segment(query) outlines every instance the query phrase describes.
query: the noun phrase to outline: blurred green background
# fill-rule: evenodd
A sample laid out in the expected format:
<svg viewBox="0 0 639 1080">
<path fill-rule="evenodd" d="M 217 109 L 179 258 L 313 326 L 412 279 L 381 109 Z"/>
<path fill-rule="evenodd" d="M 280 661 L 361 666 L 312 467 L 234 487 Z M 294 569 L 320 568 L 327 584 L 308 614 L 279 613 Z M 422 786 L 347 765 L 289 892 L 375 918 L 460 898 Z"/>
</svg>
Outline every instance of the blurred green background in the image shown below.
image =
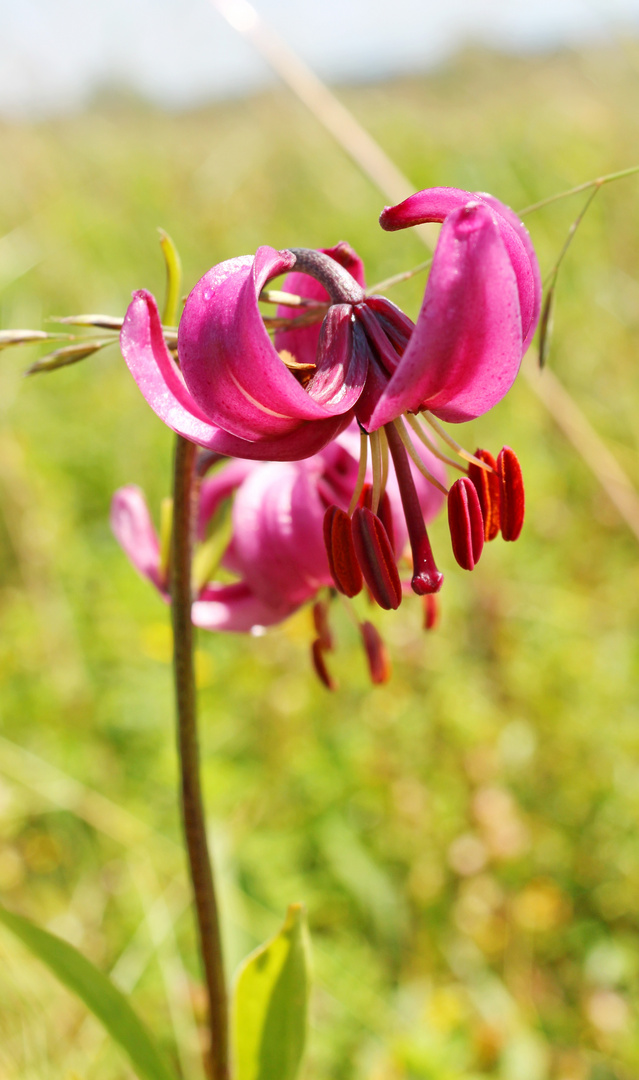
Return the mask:
<svg viewBox="0 0 639 1080">
<path fill-rule="evenodd" d="M 338 692 L 330 696 L 315 680 L 307 660 L 312 633 L 308 609 L 263 638 L 199 635 L 198 658 L 206 800 L 222 882 L 229 968 L 277 927 L 290 900 L 307 903 L 315 952 L 316 984 L 305 1080 L 626 1080 L 639 1074 L 639 839 L 638 544 L 574 449 L 567 443 L 523 379 L 506 401 L 461 436 L 467 447 L 514 445 L 527 480 L 528 521 L 517 545 L 491 544 L 472 576 L 454 565 L 444 520 L 432 529 L 437 558 L 446 575 L 440 629 L 424 635 L 419 602 L 407 600 L 397 614 L 372 613 L 390 648 L 395 671 L 388 686 L 371 689 L 354 629 L 336 608 Z M 172 439 L 142 400 L 115 347 L 71 369 L 23 381 L 33 350 L 3 352 L 0 358 L 0 898 L 73 942 L 124 986 L 189 1078 L 201 1078 L 198 1044 L 202 1013 L 177 810 L 168 610 L 129 565 L 108 531 L 112 490 L 129 481 L 145 487 L 155 512 L 170 486 Z M 327 246 L 346 238 L 364 256 L 371 282 L 412 266 L 425 257 L 416 236 L 382 233 L 375 222 L 384 201 L 298 103 L 283 90 L 244 101 L 168 116 L 127 98 L 98 100 L 89 113 L 38 125 L 0 125 L 0 327 L 38 326 L 47 315 L 94 311 L 121 314 L 134 288 L 164 289 L 156 225 L 164 226 L 181 249 L 187 288 L 213 263 L 259 246 Z M 515 208 L 639 160 L 639 45 L 630 40 L 618 47 L 522 60 L 479 52 L 466 54 L 434 76 L 340 91 L 343 99 L 418 187 L 443 184 L 492 192 Z M 633 479 L 638 483 L 639 180 L 628 179 L 602 190 L 582 226 L 561 273 L 550 363 Z M 0 936 L 0 1075 L 3 1080 L 107 1080 L 133 1075 L 84 1010 L 3 932 Z M 545 272 L 550 269 L 584 197 L 559 202 L 527 219 Z M 423 276 L 393 290 L 392 297 L 415 315 L 424 283 Z"/>
</svg>

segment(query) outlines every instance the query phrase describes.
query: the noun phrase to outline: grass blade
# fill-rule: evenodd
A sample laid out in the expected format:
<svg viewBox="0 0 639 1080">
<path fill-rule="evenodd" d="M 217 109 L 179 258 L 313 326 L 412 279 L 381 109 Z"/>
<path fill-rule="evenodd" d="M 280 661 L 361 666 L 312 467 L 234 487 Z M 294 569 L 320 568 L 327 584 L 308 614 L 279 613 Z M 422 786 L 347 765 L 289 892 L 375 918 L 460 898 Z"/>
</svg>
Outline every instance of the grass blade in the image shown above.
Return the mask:
<svg viewBox="0 0 639 1080">
<path fill-rule="evenodd" d="M 27 919 L 0 906 L 0 922 L 9 930 L 70 990 L 79 997 L 96 1018 L 102 1023 L 114 1040 L 127 1055 L 141 1080 L 176 1080 L 176 1074 L 169 1068 L 146 1027 L 139 1019 L 126 998 L 105 975 L 68 943 L 34 924 Z"/>
</svg>

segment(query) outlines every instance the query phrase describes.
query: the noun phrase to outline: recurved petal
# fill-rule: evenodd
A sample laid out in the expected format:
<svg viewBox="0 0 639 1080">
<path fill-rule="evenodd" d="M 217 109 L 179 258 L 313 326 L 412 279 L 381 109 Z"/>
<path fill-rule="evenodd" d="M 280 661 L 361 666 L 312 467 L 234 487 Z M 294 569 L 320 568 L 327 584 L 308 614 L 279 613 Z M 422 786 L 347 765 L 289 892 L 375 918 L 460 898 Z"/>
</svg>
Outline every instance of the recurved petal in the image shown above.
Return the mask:
<svg viewBox="0 0 639 1080">
<path fill-rule="evenodd" d="M 542 298 L 542 286 L 540 270 L 535 250 L 528 229 L 512 209 L 487 193 L 481 193 L 480 198 L 495 210 L 512 229 L 523 246 L 528 263 L 522 258 L 516 244 L 512 242 L 506 229 L 501 228 L 502 236 L 507 245 L 517 278 L 522 316 L 522 330 L 523 342 L 522 351 L 525 353 L 535 332 L 540 314 Z"/>
<path fill-rule="evenodd" d="M 160 579 L 160 558 L 158 538 L 142 490 L 135 485 L 128 485 L 119 489 L 114 493 L 111 504 L 110 517 L 111 528 L 116 539 L 135 568 L 145 577 L 153 583 L 160 592 L 166 595 L 166 585 Z"/>
<path fill-rule="evenodd" d="M 359 349 L 354 347 L 352 313 L 352 306 L 340 303 L 330 308 L 323 322 L 317 354 L 317 368 L 306 388 L 310 395 L 332 413 L 342 414 L 353 407 L 362 393 L 368 368 L 368 357 Z"/>
<path fill-rule="evenodd" d="M 324 509 L 317 486 L 322 461 L 313 459 L 308 462 L 266 464 L 252 473 L 238 490 L 233 508 L 234 557 L 238 560 L 243 577 L 262 601 L 274 608 L 282 604 L 296 606 L 313 596 L 319 587 L 332 582 L 323 540 L 323 523 Z"/>
<path fill-rule="evenodd" d="M 206 533 L 206 527 L 222 501 L 234 492 L 256 466 L 254 462 L 243 460 L 232 460 L 223 465 L 217 472 L 203 480 L 200 488 L 198 510 L 198 534 L 201 540 Z"/>
<path fill-rule="evenodd" d="M 541 278 L 536 254 L 527 229 L 515 213 L 510 208 L 490 194 L 469 192 L 462 189 L 441 187 L 421 190 L 395 206 L 385 208 L 380 217 L 380 224 L 386 231 L 394 231 L 427 222 L 443 222 L 449 214 L 473 201 L 480 201 L 495 213 L 500 232 L 516 275 L 522 317 L 522 353 L 526 350 L 534 333 L 539 316 L 541 303 Z"/>
<path fill-rule="evenodd" d="M 426 222 L 443 222 L 446 217 L 455 210 L 476 198 L 474 194 L 468 191 L 451 187 L 433 187 L 416 192 L 398 204 L 385 207 L 380 216 L 379 222 L 384 231 L 396 231 Z"/>
<path fill-rule="evenodd" d="M 249 632 L 278 623 L 292 613 L 294 607 L 281 604 L 277 607 L 272 607 L 256 596 L 248 584 L 244 581 L 230 584 L 210 584 L 203 592 L 200 599 L 192 604 L 192 620 L 195 625 L 203 629 L 214 631 Z"/>
<path fill-rule="evenodd" d="M 252 441 L 283 436 L 293 431 L 305 420 L 318 421 L 330 417 L 332 412 L 313 399 L 286 367 L 273 345 L 264 325 L 258 303 L 259 294 L 268 281 L 291 266 L 295 258 L 289 253 L 262 246 L 254 257 L 236 258 L 213 267 L 196 285 L 188 297 L 178 332 L 178 351 L 184 379 L 193 397 L 214 423 L 240 438 Z"/>
<path fill-rule="evenodd" d="M 226 432 L 213 424 L 191 395 L 164 341 L 158 310 L 154 297 L 144 289 L 135 293 L 125 316 L 120 336 L 121 350 L 131 373 L 147 402 L 163 422 L 177 433 L 197 444 L 225 455 L 254 460 L 296 460 L 316 453 L 349 424 L 350 417 L 333 417 L 310 424 L 297 426 L 289 433 L 268 439 L 249 441 Z"/>
<path fill-rule="evenodd" d="M 374 430 L 408 410 L 428 409 L 443 420 L 461 422 L 481 415 L 501 400 L 515 379 L 522 356 L 521 318 L 516 277 L 492 210 L 480 203 L 471 203 L 449 214 L 443 224 L 421 310 L 405 353 L 366 425 L 368 430 Z"/>
</svg>

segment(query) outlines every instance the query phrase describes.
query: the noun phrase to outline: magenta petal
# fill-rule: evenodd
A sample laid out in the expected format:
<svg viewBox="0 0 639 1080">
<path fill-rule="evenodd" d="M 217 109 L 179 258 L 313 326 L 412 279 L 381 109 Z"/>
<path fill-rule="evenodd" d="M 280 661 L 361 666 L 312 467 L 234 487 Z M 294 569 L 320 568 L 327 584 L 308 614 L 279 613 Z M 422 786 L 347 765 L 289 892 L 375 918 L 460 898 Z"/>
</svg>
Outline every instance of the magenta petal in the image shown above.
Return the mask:
<svg viewBox="0 0 639 1080">
<path fill-rule="evenodd" d="M 198 627 L 212 631 L 225 631 L 245 633 L 269 626 L 281 621 L 293 612 L 293 607 L 282 604 L 275 608 L 271 607 L 258 598 L 246 582 L 239 582 L 230 584 L 213 584 L 206 587 L 199 599 L 192 604 L 192 622 Z"/>
<path fill-rule="evenodd" d="M 149 292 L 142 290 L 135 292 L 124 319 L 120 340 L 123 356 L 138 386 L 147 402 L 165 424 L 191 441 L 225 455 L 254 460 L 296 460 L 316 453 L 349 423 L 350 417 L 335 417 L 299 427 L 287 434 L 269 441 L 251 442 L 230 434 L 213 425 L 191 396 L 185 385 L 180 371 L 169 353 L 164 340 L 156 302 Z"/>
<path fill-rule="evenodd" d="M 238 490 L 233 507 L 234 551 L 243 568 L 243 576 L 257 596 L 272 607 L 276 607 L 283 602 L 297 606 L 311 597 L 320 586 L 332 582 L 323 540 L 323 520 L 325 509 L 317 489 L 317 481 L 322 468 L 321 458 L 307 462 L 266 464 L 252 473 Z"/>
<path fill-rule="evenodd" d="M 262 246 L 254 258 L 244 257 L 233 259 L 212 268 L 197 284 L 188 298 L 179 328 L 178 349 L 184 379 L 192 395 L 213 422 L 241 438 L 251 440 L 280 437 L 294 431 L 302 421 L 327 419 L 331 413 L 313 400 L 282 362 L 267 333 L 258 305 L 259 294 L 268 281 L 291 266 L 295 256 Z"/>
<path fill-rule="evenodd" d="M 450 213 L 477 197 L 471 192 L 450 187 L 435 187 L 422 190 L 410 196 L 397 205 L 385 207 L 380 216 L 379 222 L 384 231 L 396 231 L 426 222 L 443 222 Z"/>
<path fill-rule="evenodd" d="M 443 224 L 421 310 L 411 339 L 397 368 L 366 426 L 371 431 L 407 411 L 416 411 L 422 406 L 446 421 L 460 422 L 482 415 L 498 402 L 511 386 L 518 371 L 522 353 L 521 323 L 517 284 L 514 271 L 492 211 L 478 202 L 450 213 Z"/>
<path fill-rule="evenodd" d="M 225 464 L 214 474 L 206 477 L 201 483 L 199 495 L 198 516 L 198 539 L 203 539 L 206 534 L 206 527 L 223 500 L 230 496 L 256 466 L 254 462 L 243 460 L 232 460 Z"/>
<path fill-rule="evenodd" d="M 114 494 L 111 503 L 110 520 L 111 528 L 116 539 L 135 568 L 145 577 L 152 582 L 159 591 L 166 594 L 166 584 L 161 581 L 160 572 L 160 556 L 158 540 L 142 490 L 133 484 L 118 489 Z"/>
<path fill-rule="evenodd" d="M 352 408 L 362 393 L 368 368 L 367 357 L 358 349 L 354 348 L 353 335 L 352 306 L 346 304 L 332 305 L 323 321 L 317 356 L 317 368 L 306 387 L 308 394 L 328 410 L 340 414 Z"/>
<path fill-rule="evenodd" d="M 152 295 L 144 289 L 135 293 L 126 313 L 120 335 L 120 345 L 125 360 L 140 390 L 150 406 L 170 428 L 202 446 L 224 453 L 231 453 L 226 447 L 228 436 L 217 428 L 196 405 L 184 384 L 182 377 L 165 344 L 156 303 Z"/>
<path fill-rule="evenodd" d="M 512 227 L 524 248 L 530 268 L 530 280 L 526 272 L 524 262 L 519 263 L 519 258 L 515 253 L 517 245 L 510 243 L 509 252 L 517 277 L 522 315 L 523 353 L 525 353 L 535 332 L 540 313 L 542 297 L 542 286 L 540 270 L 535 250 L 527 228 L 512 209 L 487 193 L 480 193 L 481 200 L 490 206 Z M 502 237 L 508 246 L 507 232 L 502 229 Z"/>
<path fill-rule="evenodd" d="M 491 195 L 484 193 L 473 193 L 460 189 L 442 187 L 421 190 L 394 207 L 385 207 L 380 216 L 380 224 L 386 231 L 394 231 L 427 222 L 443 222 L 448 215 L 471 201 L 478 201 L 490 207 L 497 216 L 497 222 L 517 278 L 522 325 L 522 354 L 526 350 L 535 331 L 541 306 L 541 278 L 536 254 L 527 230 L 521 221 L 511 209 Z"/>
</svg>

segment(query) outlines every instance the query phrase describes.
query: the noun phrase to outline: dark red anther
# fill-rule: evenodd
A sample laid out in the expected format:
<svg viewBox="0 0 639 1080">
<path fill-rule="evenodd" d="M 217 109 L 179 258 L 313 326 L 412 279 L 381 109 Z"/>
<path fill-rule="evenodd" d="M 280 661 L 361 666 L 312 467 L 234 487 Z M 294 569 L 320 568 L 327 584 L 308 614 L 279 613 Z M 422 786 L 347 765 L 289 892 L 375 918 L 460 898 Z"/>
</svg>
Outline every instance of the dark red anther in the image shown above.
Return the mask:
<svg viewBox="0 0 639 1080">
<path fill-rule="evenodd" d="M 357 559 L 367 585 L 374 599 L 379 606 L 387 610 L 399 608 L 402 597 L 402 589 L 394 554 L 387 532 L 380 518 L 365 507 L 358 507 L 354 512 L 352 520 L 352 536 Z"/>
<path fill-rule="evenodd" d="M 525 511 L 525 498 L 522 473 L 520 465 L 516 455 L 512 449 L 506 446 L 502 448 L 497 459 L 497 468 L 500 485 L 500 526 L 503 538 L 507 541 L 514 541 L 518 539 L 523 526 Z"/>
<path fill-rule="evenodd" d="M 468 475 L 477 492 L 484 521 L 484 541 L 491 541 L 498 535 L 500 528 L 499 506 L 500 502 L 500 483 L 497 471 L 490 472 L 471 462 L 468 467 Z M 477 449 L 474 455 L 496 471 L 496 460 L 487 450 Z"/>
<path fill-rule="evenodd" d="M 448 495 L 448 518 L 454 556 L 461 567 L 467 570 L 473 570 L 480 557 L 484 543 L 484 523 L 480 503 L 475 487 L 469 478 L 463 476 L 453 484 Z"/>
<path fill-rule="evenodd" d="M 360 630 L 367 658 L 372 683 L 378 685 L 387 682 L 390 678 L 392 671 L 389 655 L 384 642 L 375 626 L 371 622 L 366 621 L 360 624 Z"/>
<path fill-rule="evenodd" d="M 388 494 L 385 490 L 380 497 L 377 513 L 385 528 L 392 548 L 395 550 L 395 538 L 393 521 L 392 508 Z M 372 485 L 368 484 L 364 484 L 360 498 L 359 505 L 372 509 Z"/>
<path fill-rule="evenodd" d="M 319 638 L 312 643 L 311 650 L 311 657 L 314 669 L 319 679 L 328 690 L 333 691 L 337 689 L 337 684 L 329 672 L 324 659 L 324 650 Z"/>
<path fill-rule="evenodd" d="M 440 610 L 439 599 L 436 594 L 428 594 L 423 597 L 423 626 L 424 630 L 432 630 L 436 628 L 439 623 L 440 617 Z"/>
<path fill-rule="evenodd" d="M 333 637 L 328 620 L 329 604 L 324 601 L 318 601 L 313 604 L 312 612 L 314 627 L 323 650 L 330 651 L 333 649 L 334 645 Z"/>
<path fill-rule="evenodd" d="M 362 590 L 363 580 L 354 545 L 351 520 L 346 512 L 333 505 L 327 508 L 324 518 L 324 540 L 331 572 L 336 588 L 346 596 L 353 597 Z"/>
</svg>

